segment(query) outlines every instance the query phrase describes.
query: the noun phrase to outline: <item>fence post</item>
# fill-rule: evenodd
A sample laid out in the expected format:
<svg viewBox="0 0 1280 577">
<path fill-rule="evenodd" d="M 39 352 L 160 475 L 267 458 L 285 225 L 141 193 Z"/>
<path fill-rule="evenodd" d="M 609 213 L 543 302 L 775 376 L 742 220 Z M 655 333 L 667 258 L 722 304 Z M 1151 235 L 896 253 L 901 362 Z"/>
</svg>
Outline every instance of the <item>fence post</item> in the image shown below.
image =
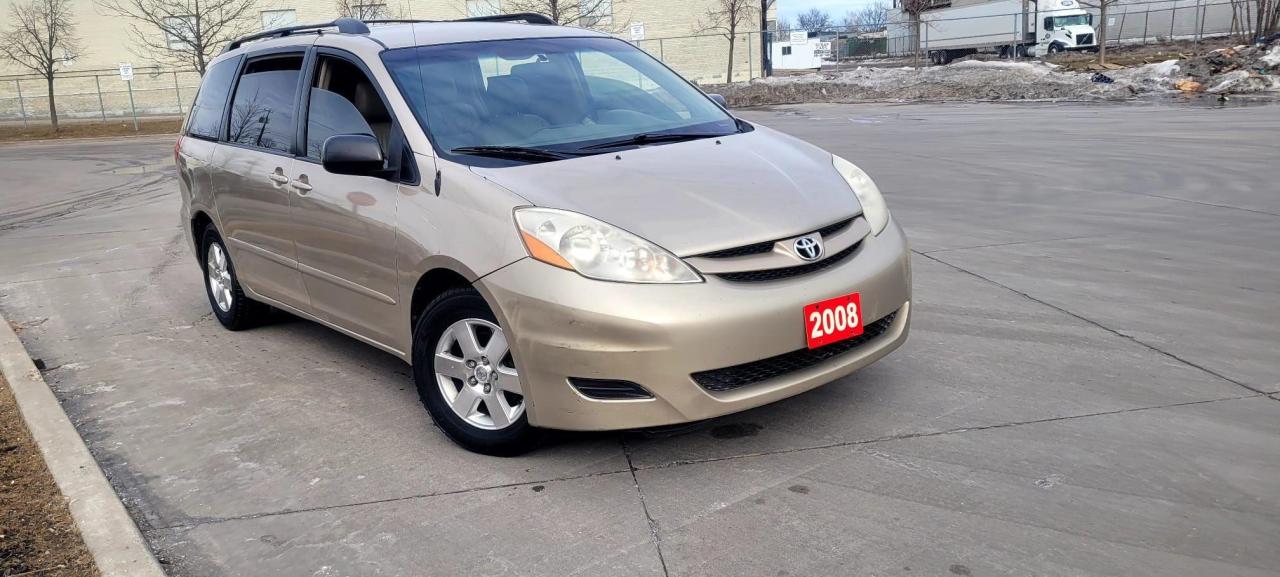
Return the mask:
<svg viewBox="0 0 1280 577">
<path fill-rule="evenodd" d="M 1116 36 L 1116 47 L 1119 48 L 1122 46 L 1122 42 L 1124 26 L 1127 14 L 1127 7 L 1125 12 L 1121 14 L 1121 20 L 1118 32 Z"/>
<path fill-rule="evenodd" d="M 94 76 L 96 89 L 100 107 L 100 111 L 103 122 L 106 123 L 105 105 L 104 104 L 99 75 L 95 74 Z"/>
<path fill-rule="evenodd" d="M 928 24 L 922 21 L 921 20 L 921 24 L 924 30 L 923 41 L 923 48 L 921 56 L 925 61 L 929 58 L 928 49 Z"/>
<path fill-rule="evenodd" d="M 15 79 L 15 85 L 17 90 L 19 106 L 24 128 L 28 128 L 28 121 L 22 94 L 20 80 Z"/>
<path fill-rule="evenodd" d="M 1172 42 L 1174 39 L 1174 28 L 1176 20 L 1176 15 L 1177 7 L 1176 0 L 1174 0 L 1172 9 L 1171 14 L 1171 19 L 1169 35 L 1167 41 Z"/>
<path fill-rule="evenodd" d="M 832 49 L 835 53 L 835 69 L 836 73 L 839 73 L 840 67 L 840 55 L 838 49 Z M 839 41 L 839 31 L 837 30 L 835 37 L 833 40 L 832 45 L 834 47 L 838 45 Z M 821 37 L 819 33 L 819 41 Z"/>
<path fill-rule="evenodd" d="M 181 116 L 183 113 L 182 106 L 182 102 L 180 93 L 180 89 L 178 81 L 177 71 L 176 70 L 172 72 L 174 82 L 175 92 L 175 97 L 177 102 L 179 115 Z"/>
<path fill-rule="evenodd" d="M 663 39 L 659 37 L 659 60 L 665 62 L 664 55 L 663 43 Z"/>
<path fill-rule="evenodd" d="M 1198 13 L 1198 32 L 1197 34 L 1198 38 L 1197 43 L 1203 40 L 1204 23 L 1207 18 L 1207 10 L 1210 4 L 1204 3 Z"/>
<path fill-rule="evenodd" d="M 751 39 L 752 37 L 751 33 L 747 33 L 746 36 L 747 42 L 748 64 L 748 76 L 747 80 L 749 81 L 752 79 L 753 69 L 753 52 L 752 43 Z"/>
<path fill-rule="evenodd" d="M 131 80 L 126 80 L 131 111 L 135 132 L 139 132 L 139 127 L 135 104 L 131 84 Z"/>
<path fill-rule="evenodd" d="M 1150 10 L 1150 6 L 1148 3 L 1144 17 L 1144 27 L 1142 39 L 1142 45 L 1145 45 L 1147 37 L 1148 31 L 1149 18 Z"/>
<path fill-rule="evenodd" d="M 1018 26 L 1018 21 L 1022 15 L 1013 15 L 1013 41 L 1010 46 L 1009 57 L 1011 60 L 1016 61 L 1017 57 L 1019 43 Z"/>
</svg>

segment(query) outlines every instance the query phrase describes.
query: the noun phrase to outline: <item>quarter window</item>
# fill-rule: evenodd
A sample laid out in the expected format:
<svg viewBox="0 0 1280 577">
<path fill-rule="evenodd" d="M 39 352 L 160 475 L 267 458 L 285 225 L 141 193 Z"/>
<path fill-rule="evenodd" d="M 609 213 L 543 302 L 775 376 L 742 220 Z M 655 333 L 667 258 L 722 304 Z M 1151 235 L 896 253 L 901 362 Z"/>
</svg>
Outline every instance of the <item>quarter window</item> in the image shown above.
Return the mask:
<svg viewBox="0 0 1280 577">
<path fill-rule="evenodd" d="M 231 58 L 215 63 L 206 74 L 190 113 L 187 134 L 208 139 L 217 139 L 222 133 L 223 111 L 240 58 Z"/>
<path fill-rule="evenodd" d="M 228 139 L 232 142 L 265 149 L 286 152 L 291 151 L 293 139 L 293 119 L 295 111 L 295 100 L 302 61 L 301 54 L 266 58 L 248 63 L 237 85 L 230 115 Z"/>
</svg>

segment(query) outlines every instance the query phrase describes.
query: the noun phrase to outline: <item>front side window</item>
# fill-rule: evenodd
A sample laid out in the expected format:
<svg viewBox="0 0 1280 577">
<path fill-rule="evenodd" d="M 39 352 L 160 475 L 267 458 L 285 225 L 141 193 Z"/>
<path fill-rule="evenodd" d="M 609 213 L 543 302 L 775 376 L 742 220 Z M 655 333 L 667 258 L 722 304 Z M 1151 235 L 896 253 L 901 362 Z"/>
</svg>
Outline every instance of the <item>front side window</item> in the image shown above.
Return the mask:
<svg viewBox="0 0 1280 577">
<path fill-rule="evenodd" d="M 319 59 L 310 94 L 306 128 L 306 156 L 320 161 L 325 140 L 334 135 L 361 134 L 377 137 L 385 157 L 389 151 L 389 140 L 392 127 L 391 116 L 373 84 L 359 67 L 343 59 L 325 56 Z"/>
<path fill-rule="evenodd" d="M 223 120 L 222 116 L 225 104 L 240 61 L 238 57 L 219 61 L 210 67 L 203 80 L 196 99 L 190 111 L 186 134 L 207 139 L 217 139 L 221 133 Z"/>
<path fill-rule="evenodd" d="M 689 135 L 696 137 L 730 134 L 739 130 L 736 121 L 695 88 L 642 51 L 619 39 L 593 38 L 522 39 L 446 44 L 384 51 L 383 60 L 435 146 L 444 153 L 481 147 L 526 147 L 571 154 L 586 153 L 598 145 L 644 134 Z M 480 164 L 472 159 L 449 157 L 460 162 Z"/>
<path fill-rule="evenodd" d="M 247 64 L 236 88 L 229 121 L 228 139 L 232 142 L 275 151 L 288 152 L 292 149 L 295 100 L 302 61 L 302 55 L 290 55 L 264 58 Z"/>
</svg>

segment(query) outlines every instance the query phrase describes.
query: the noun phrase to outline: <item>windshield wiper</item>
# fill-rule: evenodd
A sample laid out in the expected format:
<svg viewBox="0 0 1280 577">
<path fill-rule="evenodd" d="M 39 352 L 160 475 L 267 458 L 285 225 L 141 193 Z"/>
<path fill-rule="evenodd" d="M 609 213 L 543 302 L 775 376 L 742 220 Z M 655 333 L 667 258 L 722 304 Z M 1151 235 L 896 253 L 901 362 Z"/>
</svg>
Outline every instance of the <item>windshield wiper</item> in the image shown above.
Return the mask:
<svg viewBox="0 0 1280 577">
<path fill-rule="evenodd" d="M 677 142 L 724 136 L 720 134 L 710 133 L 643 133 L 621 139 L 584 146 L 578 150 L 591 150 L 611 148 L 626 146 L 637 146 L 647 144 Z"/>
<path fill-rule="evenodd" d="M 521 160 L 547 161 L 560 160 L 575 157 L 576 154 L 540 148 L 513 146 L 464 146 L 448 150 L 453 154 L 484 156 Z"/>
</svg>

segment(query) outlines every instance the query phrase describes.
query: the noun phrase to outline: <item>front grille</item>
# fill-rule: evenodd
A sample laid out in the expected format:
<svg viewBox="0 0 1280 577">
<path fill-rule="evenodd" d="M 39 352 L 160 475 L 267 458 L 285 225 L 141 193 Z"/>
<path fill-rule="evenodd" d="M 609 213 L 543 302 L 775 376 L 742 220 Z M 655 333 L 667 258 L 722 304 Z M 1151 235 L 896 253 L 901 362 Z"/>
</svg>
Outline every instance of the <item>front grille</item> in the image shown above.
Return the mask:
<svg viewBox="0 0 1280 577">
<path fill-rule="evenodd" d="M 1094 42 L 1093 37 L 1095 36 L 1092 34 L 1080 34 L 1076 36 L 1077 40 L 1077 46 L 1085 46 L 1092 45 Z"/>
<path fill-rule="evenodd" d="M 823 260 L 818 261 L 798 266 L 759 270 L 717 274 L 716 276 L 722 279 L 734 282 L 764 282 L 789 278 L 819 271 L 835 265 L 852 255 L 861 244 L 857 243 Z"/>
<path fill-rule="evenodd" d="M 897 315 L 896 311 L 883 318 L 865 326 L 862 335 L 815 349 L 803 349 L 744 364 L 718 369 L 694 373 L 690 376 L 707 391 L 722 392 L 733 390 L 811 367 L 850 351 L 883 334 L 890 328 Z"/>
<path fill-rule="evenodd" d="M 707 253 L 695 256 L 706 258 L 728 258 L 768 253 L 773 250 L 776 240 L 761 242 Z M 813 231 L 825 237 L 834 234 L 853 223 L 853 217 Z"/>
</svg>

